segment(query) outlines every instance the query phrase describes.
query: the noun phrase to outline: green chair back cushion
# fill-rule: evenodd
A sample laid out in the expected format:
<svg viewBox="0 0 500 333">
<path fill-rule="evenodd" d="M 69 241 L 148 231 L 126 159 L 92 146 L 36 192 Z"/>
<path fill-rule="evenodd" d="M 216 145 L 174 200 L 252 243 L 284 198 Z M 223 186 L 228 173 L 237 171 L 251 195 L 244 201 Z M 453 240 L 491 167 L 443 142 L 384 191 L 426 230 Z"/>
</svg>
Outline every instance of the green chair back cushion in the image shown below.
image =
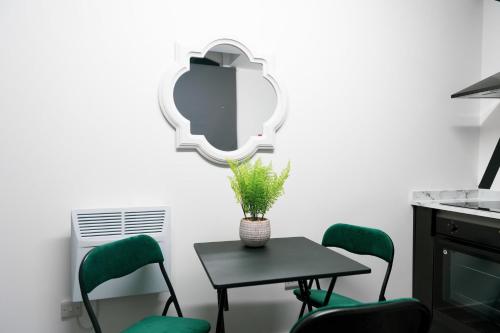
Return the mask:
<svg viewBox="0 0 500 333">
<path fill-rule="evenodd" d="M 329 247 L 338 247 L 353 253 L 360 254 L 366 254 L 378 257 L 388 262 L 392 262 L 394 254 L 394 247 L 391 238 L 384 232 L 377 229 L 339 223 L 328 228 L 323 237 L 322 245 Z"/>
<path fill-rule="evenodd" d="M 89 252 L 80 267 L 80 279 L 81 287 L 84 292 L 89 293 L 102 283 L 114 278 L 123 277 L 148 264 L 163 262 L 164 259 L 160 248 L 157 242 L 149 236 L 145 235 L 140 235 L 116 241 L 100 246 L 96 247 Z"/>
</svg>

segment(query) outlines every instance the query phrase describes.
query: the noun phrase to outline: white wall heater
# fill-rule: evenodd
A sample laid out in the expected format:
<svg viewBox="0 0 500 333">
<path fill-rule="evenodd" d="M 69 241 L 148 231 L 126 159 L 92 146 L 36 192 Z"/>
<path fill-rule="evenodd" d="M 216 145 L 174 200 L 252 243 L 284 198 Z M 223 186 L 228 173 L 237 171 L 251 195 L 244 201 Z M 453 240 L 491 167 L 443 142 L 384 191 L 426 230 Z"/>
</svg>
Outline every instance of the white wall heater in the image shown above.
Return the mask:
<svg viewBox="0 0 500 333">
<path fill-rule="evenodd" d="M 72 302 L 82 302 L 78 278 L 79 266 L 85 254 L 95 247 L 109 242 L 141 234 L 152 236 L 159 244 L 164 256 L 167 273 L 170 273 L 170 207 L 142 207 L 138 208 L 96 209 L 72 210 L 71 247 L 71 268 Z M 167 288 L 158 265 L 153 264 L 144 267 L 127 276 L 105 282 L 99 286 L 89 294 L 89 299 L 93 300 L 161 292 L 165 292 Z"/>
</svg>

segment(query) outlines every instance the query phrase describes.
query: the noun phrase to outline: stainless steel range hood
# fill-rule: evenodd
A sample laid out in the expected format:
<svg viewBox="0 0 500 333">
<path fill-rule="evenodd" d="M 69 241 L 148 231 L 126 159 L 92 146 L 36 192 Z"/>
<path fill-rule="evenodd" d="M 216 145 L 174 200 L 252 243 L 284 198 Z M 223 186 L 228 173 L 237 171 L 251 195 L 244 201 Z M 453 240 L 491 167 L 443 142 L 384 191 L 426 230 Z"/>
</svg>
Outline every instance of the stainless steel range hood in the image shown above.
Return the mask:
<svg viewBox="0 0 500 333">
<path fill-rule="evenodd" d="M 464 89 L 452 95 L 451 94 L 451 98 L 500 98 L 500 72 L 495 74 Z"/>
</svg>

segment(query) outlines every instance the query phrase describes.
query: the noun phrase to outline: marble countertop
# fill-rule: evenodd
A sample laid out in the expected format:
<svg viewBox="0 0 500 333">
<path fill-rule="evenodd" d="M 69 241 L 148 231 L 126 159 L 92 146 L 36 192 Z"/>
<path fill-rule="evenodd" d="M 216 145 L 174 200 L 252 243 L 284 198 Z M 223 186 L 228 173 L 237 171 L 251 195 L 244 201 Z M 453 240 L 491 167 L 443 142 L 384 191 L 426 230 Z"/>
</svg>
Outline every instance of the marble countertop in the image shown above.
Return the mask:
<svg viewBox="0 0 500 333">
<path fill-rule="evenodd" d="M 464 201 L 500 201 L 500 191 L 496 191 L 479 189 L 473 190 L 441 190 L 419 191 L 412 191 L 410 195 L 410 203 L 414 206 L 419 206 L 448 211 L 450 211 L 472 215 L 481 216 L 498 219 L 500 219 L 500 212 L 494 212 L 443 205 L 441 203 Z"/>
</svg>

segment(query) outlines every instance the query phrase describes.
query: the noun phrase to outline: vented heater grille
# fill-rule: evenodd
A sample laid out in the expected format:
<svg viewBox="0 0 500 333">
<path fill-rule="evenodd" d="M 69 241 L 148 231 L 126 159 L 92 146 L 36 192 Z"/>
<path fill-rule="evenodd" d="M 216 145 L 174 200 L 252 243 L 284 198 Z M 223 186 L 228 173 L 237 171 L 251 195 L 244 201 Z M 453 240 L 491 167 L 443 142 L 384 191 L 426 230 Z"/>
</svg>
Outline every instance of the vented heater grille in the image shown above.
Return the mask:
<svg viewBox="0 0 500 333">
<path fill-rule="evenodd" d="M 165 210 L 152 210 L 150 211 L 132 211 L 124 213 L 124 232 L 126 235 L 141 234 L 145 234 L 158 233 L 162 231 L 165 218 Z"/>
<path fill-rule="evenodd" d="M 122 212 L 111 212 L 109 213 L 83 213 L 77 214 L 79 228 L 81 237 L 96 237 L 103 236 L 122 235 Z"/>
<path fill-rule="evenodd" d="M 101 211 L 96 210 L 88 211 L 81 211 L 75 212 L 79 233 L 82 238 L 88 238 L 131 235 L 142 234 L 156 234 L 162 232 L 165 224 L 167 214 L 165 209 L 135 209 L 131 210 Z"/>
</svg>

